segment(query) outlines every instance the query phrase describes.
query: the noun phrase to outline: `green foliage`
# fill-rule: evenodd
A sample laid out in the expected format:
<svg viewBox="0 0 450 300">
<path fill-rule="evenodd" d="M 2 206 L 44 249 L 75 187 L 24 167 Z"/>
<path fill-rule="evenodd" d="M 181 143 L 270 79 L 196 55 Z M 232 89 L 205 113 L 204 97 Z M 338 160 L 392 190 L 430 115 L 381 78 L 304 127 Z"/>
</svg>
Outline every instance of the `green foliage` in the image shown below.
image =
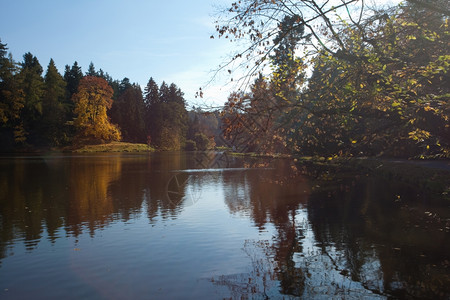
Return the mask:
<svg viewBox="0 0 450 300">
<path fill-rule="evenodd" d="M 21 65 L 21 69 L 19 73 L 19 81 L 22 87 L 25 99 L 24 106 L 21 112 L 21 119 L 23 123 L 24 132 L 27 142 L 34 143 L 39 139 L 38 127 L 43 113 L 43 107 L 42 98 L 44 94 L 44 81 L 42 77 L 43 69 L 37 58 L 28 52 L 23 56 L 24 60 Z"/>
<path fill-rule="evenodd" d="M 307 155 L 340 156 L 365 155 L 381 155 L 414 157 L 439 156 L 450 157 L 449 97 L 450 93 L 449 76 L 450 57 L 448 53 L 449 37 L 448 18 L 436 11 L 411 5 L 405 5 L 393 10 L 376 13 L 357 22 L 350 17 L 351 23 L 343 21 L 327 25 L 329 44 L 317 47 L 318 53 L 308 61 L 314 72 L 305 84 L 302 77 L 306 67 L 293 51 L 304 32 L 299 31 L 299 39 L 283 40 L 291 36 L 301 25 L 308 26 L 307 22 L 303 23 L 292 17 L 286 18 L 279 24 L 277 37 L 274 41 L 273 71 L 270 77 L 257 79 L 251 89 L 251 93 L 232 93 L 223 114 L 226 126 L 225 135 L 234 145 L 247 145 L 245 150 L 249 150 L 249 144 L 262 151 L 282 151 L 281 146 L 285 149 Z M 257 1 L 251 10 L 265 6 Z M 317 32 L 308 27 L 313 35 Z"/>
<path fill-rule="evenodd" d="M 18 86 L 17 73 L 17 66 L 11 58 L 6 57 L 6 44 L 0 43 L 0 121 L 2 125 L 13 125 L 14 121 L 20 118 L 20 112 L 24 105 L 23 90 Z"/>
<path fill-rule="evenodd" d="M 130 82 L 126 76 L 122 81 L 114 80 L 100 68 L 97 72 L 92 61 L 85 76 L 77 62 L 71 66 L 65 65 L 64 77 L 59 73 L 53 60 L 51 58 L 44 77 L 42 77 L 43 70 L 37 58 L 30 53 L 25 53 L 23 62 L 19 64 L 14 61 L 11 56 L 7 57 L 7 45 L 0 42 L 0 151 L 31 150 L 35 147 L 41 148 L 69 146 L 72 142 L 78 145 L 114 141 L 118 141 L 123 137 L 124 141 L 153 144 L 161 149 L 183 149 L 186 138 L 188 119 L 183 92 L 174 84 L 168 85 L 164 81 L 160 88 L 151 78 L 145 92 L 145 99 L 139 86 Z"/>
<path fill-rule="evenodd" d="M 96 76 L 98 75 L 95 69 L 93 62 L 91 62 L 88 67 L 88 71 L 86 72 L 86 76 Z"/>
<path fill-rule="evenodd" d="M 83 74 L 81 68 L 82 67 L 79 67 L 77 62 L 75 61 L 71 68 L 69 65 L 65 65 L 65 69 L 64 78 L 66 82 L 66 95 L 67 99 L 71 99 L 73 94 L 77 93 L 79 83 L 82 78 L 83 78 Z"/>
<path fill-rule="evenodd" d="M 185 105 L 184 95 L 178 87 L 172 83 L 169 87 L 164 81 L 159 88 L 153 78 L 150 78 L 144 93 L 144 100 L 147 111 L 145 120 L 147 131 L 150 137 L 152 145 L 160 149 L 167 150 L 178 150 L 183 149 L 187 132 L 188 121 L 188 117 Z"/>
<path fill-rule="evenodd" d="M 439 155 L 447 155 L 449 146 L 448 107 L 448 59 L 446 45 L 449 39 L 448 19 L 441 19 L 433 13 L 414 14 L 410 7 L 404 7 L 375 26 L 368 24 L 364 30 L 349 25 L 340 37 L 357 61 L 351 61 L 323 53 L 316 58 L 315 71 L 309 83 L 309 90 L 303 97 L 303 101 L 296 110 L 297 119 L 295 140 L 297 149 L 303 153 L 312 154 L 316 152 L 329 155 L 339 154 L 354 155 L 374 155 L 382 153 L 396 156 Z M 370 38 L 370 45 L 366 42 Z"/>
<path fill-rule="evenodd" d="M 120 86 L 121 93 L 113 103 L 110 114 L 111 116 L 112 122 L 116 123 L 120 127 L 124 141 L 144 143 L 146 141 L 145 126 L 144 120 L 145 116 L 145 108 L 141 88 L 137 85 L 131 85 L 128 81 L 124 79 Z"/>
<path fill-rule="evenodd" d="M 65 106 L 66 84 L 63 77 L 59 73 L 52 58 L 51 58 L 44 80 L 44 94 L 42 99 L 43 105 L 43 112 L 42 119 L 40 123 L 40 135 L 43 140 L 42 142 L 48 145 L 55 146 L 59 146 L 68 143 L 66 132 L 68 131 L 65 124 L 67 121 L 67 106 Z"/>
<path fill-rule="evenodd" d="M 21 112 L 24 106 L 25 100 L 22 87 L 20 83 L 20 79 L 18 75 L 18 67 L 11 57 L 6 57 L 7 49 L 6 44 L 2 44 L 0 40 L 0 145 L 1 143 L 0 149 L 5 150 L 11 150 L 14 146 L 15 143 L 22 143 L 25 139 L 25 135 L 21 118 Z"/>
</svg>

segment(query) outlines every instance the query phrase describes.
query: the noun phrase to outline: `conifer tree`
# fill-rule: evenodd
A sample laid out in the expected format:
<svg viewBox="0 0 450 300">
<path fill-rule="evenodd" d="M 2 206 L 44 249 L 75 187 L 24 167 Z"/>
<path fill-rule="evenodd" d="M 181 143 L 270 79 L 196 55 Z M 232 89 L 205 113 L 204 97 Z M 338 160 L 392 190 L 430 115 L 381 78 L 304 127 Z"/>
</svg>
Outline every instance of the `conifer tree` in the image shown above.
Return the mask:
<svg viewBox="0 0 450 300">
<path fill-rule="evenodd" d="M 17 65 L 13 60 L 11 56 L 7 58 L 7 45 L 2 43 L 0 39 L 0 150 L 11 150 L 14 146 L 14 144 L 25 140 L 23 125 L 20 119 L 21 112 L 24 106 L 24 98 L 22 88 L 19 84 L 17 72 L 18 70 Z"/>
<path fill-rule="evenodd" d="M 21 64 L 22 68 L 20 72 L 20 79 L 25 98 L 24 107 L 21 114 L 21 118 L 24 126 L 25 133 L 27 136 L 27 142 L 32 144 L 39 143 L 39 132 L 38 132 L 43 111 L 42 98 L 44 94 L 44 81 L 42 77 L 43 69 L 37 58 L 29 52 L 24 55 L 24 62 Z"/>
<path fill-rule="evenodd" d="M 145 127 L 144 119 L 145 115 L 145 110 L 142 92 L 139 86 L 135 84 L 128 86 L 125 91 L 121 93 L 117 100 L 115 100 L 111 109 L 112 122 L 118 124 L 121 130 L 124 141 L 131 142 L 139 142 L 143 143 L 146 142 Z"/>
<path fill-rule="evenodd" d="M 145 113 L 144 120 L 147 138 L 147 141 L 154 143 L 156 135 L 158 131 L 156 127 L 158 112 L 159 108 L 158 105 L 160 101 L 159 94 L 159 88 L 155 80 L 151 77 L 148 82 L 146 88 L 145 86 L 144 95 Z"/>
<path fill-rule="evenodd" d="M 41 128 L 42 128 L 42 136 L 46 141 L 47 144 L 55 146 L 60 145 L 62 143 L 67 142 L 67 135 L 64 131 L 66 121 L 66 111 L 64 106 L 65 98 L 65 92 L 66 84 L 63 78 L 57 69 L 53 60 L 51 59 L 46 72 L 44 79 L 43 113 Z"/>
<path fill-rule="evenodd" d="M 76 93 L 78 88 L 79 83 L 83 75 L 81 67 L 79 67 L 77 62 L 76 60 L 71 68 L 69 65 L 65 65 L 65 69 L 64 78 L 66 82 L 66 97 L 69 101 L 71 99 L 72 95 Z"/>
<path fill-rule="evenodd" d="M 86 76 L 98 76 L 98 74 L 95 70 L 95 68 L 93 62 L 90 62 L 88 69 L 87 73 L 86 71 Z"/>
</svg>

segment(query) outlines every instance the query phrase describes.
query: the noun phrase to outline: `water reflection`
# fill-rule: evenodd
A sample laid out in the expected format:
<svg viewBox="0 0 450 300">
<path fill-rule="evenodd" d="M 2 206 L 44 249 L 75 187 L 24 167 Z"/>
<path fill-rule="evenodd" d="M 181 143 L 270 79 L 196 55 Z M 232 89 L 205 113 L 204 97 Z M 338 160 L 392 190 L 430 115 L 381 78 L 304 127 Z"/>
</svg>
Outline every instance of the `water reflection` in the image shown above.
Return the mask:
<svg viewBox="0 0 450 300">
<path fill-rule="evenodd" d="M 337 269 L 348 278 L 361 284 L 365 289 L 381 295 L 391 295 L 402 298 L 435 298 L 450 294 L 448 264 L 450 249 L 449 234 L 445 227 L 445 223 L 427 218 L 426 211 L 438 211 L 443 215 L 449 215 L 449 207 L 444 203 L 438 204 L 421 191 L 409 186 L 391 182 L 378 178 L 363 177 L 356 181 L 348 181 L 338 186 L 332 187 L 332 191 L 320 190 L 313 193 L 308 209 L 308 218 L 311 223 L 316 242 L 321 251 L 332 257 Z M 352 188 L 341 188 L 345 186 Z"/>
<path fill-rule="evenodd" d="M 249 272 L 213 278 L 214 284 L 227 286 L 235 296 L 271 298 L 278 293 L 285 295 L 310 299 L 331 297 L 356 298 L 369 297 L 374 299 L 391 297 L 428 299 L 443 298 L 450 296 L 449 257 L 450 252 L 448 218 L 432 218 L 430 211 L 437 211 L 443 216 L 450 216 L 449 205 L 412 186 L 379 178 L 345 174 L 327 182 L 321 187 L 300 177 L 291 186 L 284 171 L 285 179 L 273 180 L 276 175 L 264 176 L 259 171 L 257 177 L 241 173 L 239 181 L 228 177 L 230 184 L 224 198 L 231 212 L 248 214 L 262 231 L 269 223 L 275 226 L 276 234 L 271 241 L 247 241 L 243 249 L 251 259 L 253 267 Z M 274 284 L 278 289 L 273 291 Z"/>
<path fill-rule="evenodd" d="M 211 152 L 189 155 L 181 155 L 177 153 L 156 154 L 151 156 L 143 155 L 123 155 L 99 154 L 83 156 L 13 157 L 0 159 L 0 200 L 1 208 L 0 213 L 2 225 L 1 235 L 2 239 L 0 257 L 5 257 L 4 244 L 17 239 L 26 241 L 27 247 L 31 250 L 40 239 L 45 228 L 50 239 L 55 240 L 61 227 L 69 234 L 77 236 L 85 229 L 94 234 L 95 230 L 107 226 L 111 221 L 118 220 L 127 221 L 140 211 L 144 201 L 150 221 L 161 215 L 164 219 L 177 216 L 185 200 L 185 190 L 190 174 L 178 172 L 188 168 L 219 167 L 229 166 L 227 159 Z"/>
<path fill-rule="evenodd" d="M 297 269 L 293 260 L 294 253 L 301 252 L 301 246 L 298 241 L 299 237 L 295 221 L 297 211 L 306 206 L 310 192 L 309 182 L 302 176 L 292 177 L 291 162 L 287 160 L 282 160 L 277 163 L 276 169 L 254 169 L 255 175 L 248 172 L 235 175 L 224 176 L 224 181 L 228 183 L 225 195 L 225 201 L 232 213 L 249 215 L 259 229 L 264 231 L 269 224 L 275 227 L 275 237 L 273 242 L 263 241 L 247 241 L 243 249 L 252 261 L 253 269 L 249 274 L 240 274 L 219 279 L 220 285 L 241 286 L 239 293 L 263 297 L 273 296 L 273 287 L 277 287 L 282 294 L 298 296 L 303 295 L 304 275 L 301 269 Z M 279 280 L 279 287 L 275 285 L 275 280 Z"/>
<path fill-rule="evenodd" d="M 140 291 L 134 298 L 148 298 L 144 291 L 163 297 L 170 294 L 158 294 L 159 284 L 164 289 L 187 285 L 191 276 L 194 283 L 208 281 L 195 293 L 196 297 L 218 293 L 219 298 L 280 298 L 284 297 L 315 298 L 341 297 L 346 298 L 444 298 L 450 296 L 449 259 L 450 250 L 448 225 L 449 207 L 413 187 L 361 174 L 347 174 L 322 183 L 298 174 L 289 160 L 245 159 L 210 152 L 206 153 L 161 153 L 149 155 L 114 155 L 27 157 L 0 158 L 0 265 L 14 257 L 14 249 L 21 243 L 30 254 L 47 238 L 54 245 L 64 244 L 68 237 L 81 238 L 87 233 L 95 241 L 98 233 L 114 235 L 117 250 L 91 249 L 91 255 L 107 256 L 109 260 L 126 267 L 117 270 L 116 276 L 127 277 L 125 270 L 132 264 L 134 272 L 144 278 L 151 277 L 157 283 L 153 285 L 136 278 L 128 284 Z M 137 237 L 126 235 L 125 226 L 136 221 L 142 229 Z M 111 272 L 101 273 L 97 277 L 119 281 Z M 439 211 L 442 218 L 432 218 L 430 211 Z M 193 298 L 183 294 L 172 291 L 176 297 Z M 83 271 L 83 261 L 72 267 Z M 182 281 L 174 281 L 179 274 L 185 274 Z M 62 268 L 58 276 L 64 278 L 66 270 Z M 143 234 L 152 236 L 146 242 Z M 128 252 L 131 258 L 121 260 Z M 228 256 L 231 263 L 224 265 Z M 45 260 L 40 268 L 47 267 Z M 142 266 L 136 266 L 136 259 Z"/>
</svg>

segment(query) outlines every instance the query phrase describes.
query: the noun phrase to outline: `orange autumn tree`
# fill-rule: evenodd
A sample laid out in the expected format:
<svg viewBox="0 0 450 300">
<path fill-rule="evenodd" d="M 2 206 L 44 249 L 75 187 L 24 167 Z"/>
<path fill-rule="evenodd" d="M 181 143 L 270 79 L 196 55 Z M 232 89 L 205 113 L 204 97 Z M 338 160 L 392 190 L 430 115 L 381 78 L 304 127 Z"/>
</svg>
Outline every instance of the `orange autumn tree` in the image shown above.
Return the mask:
<svg viewBox="0 0 450 300">
<path fill-rule="evenodd" d="M 75 110 L 74 110 L 76 117 L 74 121 L 74 125 L 77 131 L 77 136 L 79 140 L 98 142 L 104 142 L 117 141 L 121 140 L 121 133 L 119 128 L 110 122 L 106 111 L 111 108 L 113 102 L 112 98 L 113 94 L 113 90 L 103 78 L 91 76 L 85 76 L 80 82 L 77 93 L 73 95 L 72 99 L 75 103 Z"/>
</svg>

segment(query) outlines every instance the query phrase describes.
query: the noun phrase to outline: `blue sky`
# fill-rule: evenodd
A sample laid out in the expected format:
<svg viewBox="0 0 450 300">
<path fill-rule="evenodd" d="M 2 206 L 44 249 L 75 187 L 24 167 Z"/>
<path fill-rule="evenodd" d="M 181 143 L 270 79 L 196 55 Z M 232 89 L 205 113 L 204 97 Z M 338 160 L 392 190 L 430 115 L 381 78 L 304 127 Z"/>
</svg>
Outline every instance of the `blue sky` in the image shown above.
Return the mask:
<svg viewBox="0 0 450 300">
<path fill-rule="evenodd" d="M 15 60 L 20 62 L 26 52 L 30 52 L 37 57 L 45 70 L 52 57 L 62 75 L 66 64 L 71 65 L 77 61 L 85 73 L 91 60 L 97 69 L 101 68 L 113 78 L 119 80 L 126 77 L 144 87 L 151 76 L 160 84 L 163 80 L 169 83 L 175 82 L 185 94 L 185 98 L 192 104 L 199 101 L 194 99 L 194 93 L 212 77 L 210 71 L 218 66 L 230 52 L 232 46 L 228 41 L 208 38 L 214 33 L 214 15 L 217 11 L 217 5 L 227 6 L 233 1 L 223 0 L 171 0 L 167 1 L 135 0 L 123 1 L 110 0 L 0 0 L 0 38 L 2 43 L 6 43 Z M 225 101 L 229 92 L 223 83 L 217 82 L 207 88 L 205 98 L 208 103 Z"/>
<path fill-rule="evenodd" d="M 72 65 L 76 60 L 85 72 L 92 61 L 97 70 L 101 68 L 113 78 L 120 80 L 126 77 L 139 84 L 144 88 L 151 76 L 160 84 L 164 81 L 177 84 L 185 94 L 185 98 L 190 105 L 219 105 L 224 103 L 229 94 L 236 86 L 230 83 L 228 76 L 222 76 L 223 80 L 217 80 L 206 87 L 204 99 L 195 99 L 195 93 L 208 82 L 212 76 L 211 70 L 215 69 L 229 57 L 236 45 L 224 39 L 209 39 L 215 32 L 214 21 L 220 7 L 227 9 L 234 0 L 171 0 L 165 1 L 142 0 L 0 0 L 0 38 L 2 43 L 6 43 L 15 60 L 21 62 L 25 53 L 30 52 L 37 57 L 45 71 L 52 57 L 63 75 L 65 65 Z M 400 0 L 368 0 L 369 5 L 396 4 Z"/>
</svg>

